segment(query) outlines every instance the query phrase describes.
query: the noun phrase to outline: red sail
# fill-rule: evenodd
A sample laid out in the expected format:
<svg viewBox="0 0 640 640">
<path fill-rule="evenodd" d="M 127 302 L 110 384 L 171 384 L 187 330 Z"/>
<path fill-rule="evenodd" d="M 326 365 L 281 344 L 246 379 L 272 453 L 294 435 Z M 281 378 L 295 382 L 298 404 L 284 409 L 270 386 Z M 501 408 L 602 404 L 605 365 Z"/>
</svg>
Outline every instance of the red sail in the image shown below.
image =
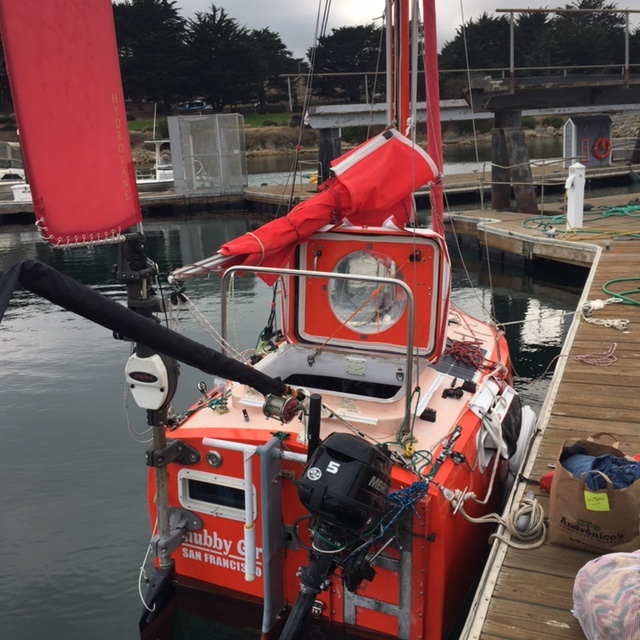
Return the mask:
<svg viewBox="0 0 640 640">
<path fill-rule="evenodd" d="M 119 66 L 111 0 L 0 0 L 0 26 L 26 170 L 31 189 L 36 217 L 44 237 L 52 244 L 98 241 L 111 237 L 140 221 L 141 215 L 132 159 Z"/>
</svg>

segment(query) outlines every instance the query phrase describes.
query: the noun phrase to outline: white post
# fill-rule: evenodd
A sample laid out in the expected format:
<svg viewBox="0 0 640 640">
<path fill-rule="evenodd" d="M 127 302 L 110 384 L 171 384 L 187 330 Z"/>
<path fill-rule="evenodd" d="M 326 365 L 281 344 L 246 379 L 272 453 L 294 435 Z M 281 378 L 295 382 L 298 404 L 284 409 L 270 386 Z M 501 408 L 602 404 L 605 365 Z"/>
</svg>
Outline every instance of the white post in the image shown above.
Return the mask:
<svg viewBox="0 0 640 640">
<path fill-rule="evenodd" d="M 585 175 L 585 166 L 577 162 L 569 167 L 569 172 L 565 187 L 567 199 L 567 225 L 572 228 L 579 229 L 583 228 L 584 196 L 584 192 L 586 180 Z"/>
<path fill-rule="evenodd" d="M 253 517 L 253 490 L 252 467 L 252 456 L 257 452 L 257 447 L 252 445 L 212 438 L 203 438 L 202 442 L 203 446 L 224 449 L 241 452 L 243 455 L 244 477 L 245 505 L 245 521 L 244 530 L 245 552 L 245 581 L 251 581 L 255 580 L 256 574 L 257 556 L 256 551 L 256 538 L 255 523 Z"/>
</svg>

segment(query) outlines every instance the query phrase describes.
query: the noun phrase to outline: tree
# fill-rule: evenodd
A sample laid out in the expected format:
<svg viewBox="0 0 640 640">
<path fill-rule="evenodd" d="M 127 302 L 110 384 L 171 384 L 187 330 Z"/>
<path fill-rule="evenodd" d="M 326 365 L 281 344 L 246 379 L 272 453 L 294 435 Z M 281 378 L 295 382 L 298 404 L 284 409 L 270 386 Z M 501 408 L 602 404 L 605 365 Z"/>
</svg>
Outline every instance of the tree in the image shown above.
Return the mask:
<svg viewBox="0 0 640 640">
<path fill-rule="evenodd" d="M 548 44 L 549 22 L 549 14 L 539 13 L 520 13 L 515 20 L 514 38 L 515 62 L 515 67 L 546 67 L 550 65 Z M 537 69 L 529 72 L 533 75 L 540 75 L 541 70 Z"/>
<path fill-rule="evenodd" d="M 637 27 L 630 36 L 630 41 L 629 45 L 630 51 L 630 60 L 635 61 L 640 61 L 640 27 Z"/>
<path fill-rule="evenodd" d="M 0 60 L 0 107 L 4 107 L 6 101 L 12 105 L 12 99 L 6 65 L 6 61 L 3 52 L 2 41 L 0 36 L 0 54 L 2 54 Z"/>
<path fill-rule="evenodd" d="M 330 98 L 337 98 L 352 102 L 359 102 L 384 89 L 384 77 L 377 77 L 375 72 L 384 72 L 384 34 L 382 30 L 372 25 L 335 28 L 330 35 L 319 38 L 317 47 L 308 51 L 309 60 L 314 59 L 314 72 L 318 74 L 325 73 L 344 73 L 353 75 L 320 77 L 314 78 L 314 87 L 317 94 Z"/>
<path fill-rule="evenodd" d="M 229 17 L 224 9 L 212 5 L 209 13 L 197 12 L 194 19 L 188 20 L 186 41 L 189 60 L 188 67 L 188 85 L 192 93 L 204 97 L 214 108 L 215 112 L 221 112 L 226 105 L 250 100 L 251 94 L 256 84 L 257 74 L 250 33 L 246 27 L 240 26 L 237 20 Z"/>
<path fill-rule="evenodd" d="M 625 20 L 622 14 L 601 12 L 583 14 L 573 13 L 555 14 L 549 22 L 548 38 L 546 42 L 550 63 L 555 66 L 580 66 L 595 65 L 604 67 L 623 64 L 624 58 L 624 38 Z M 566 5 L 565 9 L 575 9 L 616 10 L 615 4 L 606 4 L 604 0 L 576 0 L 573 5 Z M 593 70 L 584 70 L 585 73 L 593 73 Z"/>
<path fill-rule="evenodd" d="M 298 66 L 291 53 L 282 42 L 280 36 L 268 28 L 254 30 L 250 33 L 250 37 L 256 74 L 254 90 L 260 113 L 265 111 L 267 102 L 269 96 L 281 98 L 286 95 L 287 87 L 286 80 L 280 75 L 290 73 L 294 73 L 298 70 Z"/>
<path fill-rule="evenodd" d="M 176 99 L 183 94 L 184 88 L 182 81 L 186 69 L 185 46 L 185 20 L 179 16 L 175 0 L 124 0 L 124 2 L 114 5 L 114 15 L 123 83 L 125 95 L 139 102 L 145 99 L 162 103 L 167 111 Z"/>
<path fill-rule="evenodd" d="M 456 30 L 456 35 L 453 40 L 445 42 L 440 55 L 440 69 L 478 69 L 503 68 L 509 65 L 509 38 L 510 31 L 509 20 L 504 16 L 494 17 L 484 12 L 476 21 L 472 19 Z"/>
<path fill-rule="evenodd" d="M 592 9 L 595 13 L 552 13 L 548 14 L 528 12 L 517 14 L 515 21 L 514 45 L 515 51 L 515 66 L 521 68 L 517 75 L 540 75 L 544 73 L 564 73 L 563 69 L 550 69 L 554 67 L 598 66 L 605 72 L 614 65 L 619 68 L 624 60 L 624 18 L 622 13 L 611 13 L 603 10 L 616 10 L 615 4 L 608 4 L 603 0 L 577 0 L 571 5 L 566 5 L 565 9 Z M 484 13 L 476 22 L 472 20 L 457 30 L 455 38 L 443 47 L 440 58 L 441 70 L 456 69 L 467 70 L 467 58 L 472 69 L 508 68 L 510 64 L 509 57 L 509 20 L 504 16 L 497 18 Z M 461 75 L 443 74 L 445 79 L 441 91 L 443 97 L 459 97 L 462 88 L 466 86 L 468 80 Z M 522 71 L 522 67 L 538 67 L 528 72 Z M 593 69 L 585 69 L 583 73 L 593 73 Z"/>
<path fill-rule="evenodd" d="M 439 57 L 439 65 L 441 70 L 464 70 L 458 74 L 442 74 L 441 89 L 441 97 L 446 99 L 451 98 L 459 98 L 462 94 L 462 89 L 468 85 L 467 69 L 471 70 L 475 69 L 482 70 L 479 75 L 487 75 L 487 69 L 504 68 L 509 66 L 509 47 L 510 29 L 509 20 L 504 16 L 497 17 L 490 16 L 485 12 L 476 20 L 470 20 L 456 30 L 456 35 L 453 40 L 445 42 Z"/>
</svg>

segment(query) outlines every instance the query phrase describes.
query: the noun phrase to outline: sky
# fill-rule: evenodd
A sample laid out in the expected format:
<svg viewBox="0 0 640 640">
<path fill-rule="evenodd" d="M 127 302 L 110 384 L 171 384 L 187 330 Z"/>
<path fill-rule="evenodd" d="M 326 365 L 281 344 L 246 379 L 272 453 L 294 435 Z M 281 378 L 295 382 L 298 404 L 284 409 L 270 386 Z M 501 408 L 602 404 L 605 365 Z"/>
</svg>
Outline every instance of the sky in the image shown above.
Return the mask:
<svg viewBox="0 0 640 640">
<path fill-rule="evenodd" d="M 282 41 L 295 57 L 304 58 L 314 39 L 319 4 L 318 0 L 175 0 L 181 17 L 191 18 L 198 12 L 209 12 L 213 3 L 217 8 L 224 8 L 228 16 L 237 20 L 240 25 L 253 29 L 262 29 L 266 27 L 279 34 Z M 464 22 L 477 18 L 485 12 L 491 15 L 498 9 L 519 9 L 547 7 L 563 7 L 574 3 L 570 0 L 551 0 L 543 2 L 538 0 L 435 0 L 438 26 L 438 44 L 440 48 L 455 37 L 457 28 Z M 385 0 L 332 0 L 328 34 L 336 27 L 369 24 L 382 16 Z M 621 0 L 617 6 L 624 8 L 633 4 L 633 0 Z M 327 2 L 323 0 L 321 6 L 323 11 Z"/>
</svg>

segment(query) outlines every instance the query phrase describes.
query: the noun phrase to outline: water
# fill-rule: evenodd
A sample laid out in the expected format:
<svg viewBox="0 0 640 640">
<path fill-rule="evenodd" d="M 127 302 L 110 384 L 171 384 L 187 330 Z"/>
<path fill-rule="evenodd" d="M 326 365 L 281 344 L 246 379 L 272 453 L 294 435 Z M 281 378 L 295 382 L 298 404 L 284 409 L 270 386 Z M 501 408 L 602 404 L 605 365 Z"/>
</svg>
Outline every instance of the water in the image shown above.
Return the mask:
<svg viewBox="0 0 640 640">
<path fill-rule="evenodd" d="M 249 186 L 253 186 L 281 184 L 290 184 L 294 169 L 296 170 L 296 179 L 306 183 L 310 175 L 318 169 L 318 157 L 316 152 L 300 154 L 299 165 L 296 169 L 295 157 L 279 155 L 250 157 L 247 160 Z M 491 142 L 486 140 L 479 143 L 477 148 L 473 145 L 457 144 L 445 145 L 444 152 L 444 171 L 445 175 L 464 173 L 470 173 L 475 171 L 482 172 L 484 163 L 491 162 Z M 563 157 L 562 138 L 539 137 L 529 139 L 527 144 L 530 158 L 534 160 Z M 484 171 L 491 173 L 488 165 Z"/>
<path fill-rule="evenodd" d="M 0 625 L 4 637 L 28 640 L 47 638 L 71 640 L 135 640 L 140 607 L 137 582 L 150 531 L 146 512 L 145 419 L 135 407 L 124 408 L 123 370 L 130 346 L 114 340 L 109 332 L 22 290 L 17 292 L 0 328 L 0 427 L 4 453 L 0 467 L 0 503 L 3 537 L 0 555 L 4 578 L 0 583 Z M 516 369 L 523 378 L 541 374 L 559 349 L 571 319 L 559 314 L 576 308 L 579 287 L 559 285 L 506 268 L 493 271 L 489 279 L 487 267 L 467 255 L 471 287 L 458 259 L 454 276 L 454 299 L 461 307 L 479 316 L 490 304 L 489 280 L 493 282 L 496 308 L 501 321 L 529 320 L 508 328 Z M 111 283 L 111 269 L 116 256 L 114 247 L 102 247 L 63 252 L 40 243 L 32 226 L 0 226 L 0 272 L 20 259 L 38 258 L 117 300 L 125 301 L 120 286 Z M 165 276 L 172 267 L 212 254 L 220 244 L 260 223 L 243 216 L 228 216 L 196 221 L 161 220 L 145 224 L 151 254 Z M 253 345 L 268 316 L 269 290 L 256 278 L 248 277 L 239 282 L 235 293 L 236 321 L 230 335 L 244 347 Z M 187 292 L 214 324 L 219 314 L 219 277 L 190 282 Z M 183 366 L 176 407 L 180 411 L 198 396 L 195 386 L 205 375 Z M 518 383 L 526 400 L 539 407 L 544 397 L 546 382 Z M 194 321 L 184 320 L 184 333 L 210 344 Z"/>
</svg>

